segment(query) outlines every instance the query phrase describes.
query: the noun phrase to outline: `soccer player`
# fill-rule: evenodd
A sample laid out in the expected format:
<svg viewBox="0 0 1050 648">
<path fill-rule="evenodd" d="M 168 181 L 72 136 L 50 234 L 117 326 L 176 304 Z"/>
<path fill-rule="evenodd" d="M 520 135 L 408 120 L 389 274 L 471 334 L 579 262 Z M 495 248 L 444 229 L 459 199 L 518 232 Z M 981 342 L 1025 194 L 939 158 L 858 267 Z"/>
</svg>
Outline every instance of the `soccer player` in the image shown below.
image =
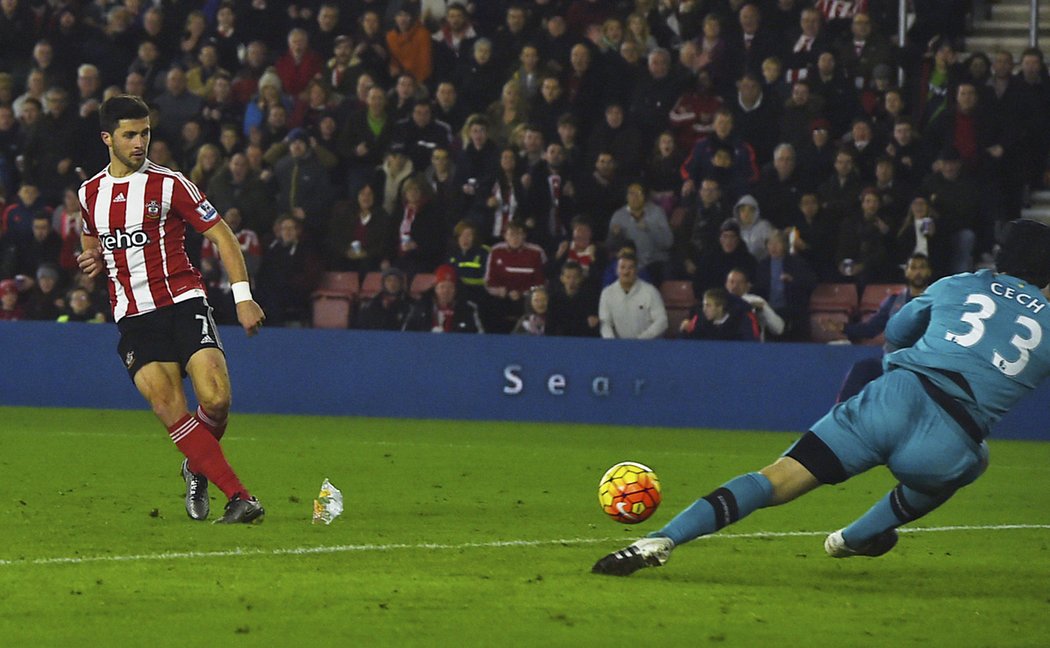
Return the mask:
<svg viewBox="0 0 1050 648">
<path fill-rule="evenodd" d="M 151 135 L 149 109 L 138 96 L 122 95 L 109 98 L 100 108 L 101 138 L 109 150 L 110 165 L 80 186 L 79 195 L 83 217 L 82 253 L 77 258 L 82 271 L 92 277 L 106 271 L 112 311 L 120 332 L 118 352 L 134 384 L 144 396 L 178 448 L 185 456 L 181 470 L 186 486 L 186 511 L 193 520 L 205 520 L 209 513 L 208 481 L 217 485 L 229 499 L 219 523 L 250 523 L 264 516 L 264 509 L 238 478 L 223 455 L 219 442 L 226 428 L 230 401 L 230 385 L 224 353 L 199 272 L 191 265 L 183 242 L 187 223 L 214 244 L 230 278 L 239 323 L 250 336 L 260 328 L 265 315 L 251 296 L 245 264 L 237 239 L 197 187 L 179 173 L 153 163 L 146 157 Z M 199 405 L 194 414 L 189 413 L 181 378 L 189 374 Z"/>
<path fill-rule="evenodd" d="M 827 536 L 823 548 L 831 557 L 880 556 L 894 547 L 898 538 L 896 528 L 919 518 L 946 502 L 957 490 L 978 478 L 988 466 L 988 450 L 984 440 L 994 424 L 1050 373 L 1050 340 L 1043 339 L 1050 326 L 1050 227 L 1029 219 L 1011 222 L 997 257 L 997 272 L 986 270 L 943 278 L 906 304 L 888 323 L 884 335 L 898 350 L 885 356 L 886 373 L 864 387 L 860 393 L 836 405 L 774 463 L 760 470 L 736 477 L 688 507 L 657 532 L 599 560 L 591 570 L 596 573 L 626 576 L 641 568 L 664 565 L 674 547 L 734 523 L 759 508 L 786 503 L 824 484 L 838 484 L 877 465 L 886 465 L 900 483 L 855 522 Z"/>
</svg>

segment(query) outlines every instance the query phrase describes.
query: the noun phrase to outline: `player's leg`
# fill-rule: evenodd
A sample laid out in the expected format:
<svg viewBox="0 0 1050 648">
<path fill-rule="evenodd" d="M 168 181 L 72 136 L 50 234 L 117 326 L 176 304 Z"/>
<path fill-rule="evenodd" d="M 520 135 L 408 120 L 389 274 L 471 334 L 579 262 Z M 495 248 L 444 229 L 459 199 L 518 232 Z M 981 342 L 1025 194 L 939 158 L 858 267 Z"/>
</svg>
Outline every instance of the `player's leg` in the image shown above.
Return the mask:
<svg viewBox="0 0 1050 648">
<path fill-rule="evenodd" d="M 697 500 L 658 531 L 652 533 L 649 537 L 666 537 L 673 541 L 676 546 L 719 530 L 742 519 L 759 508 L 786 503 L 819 486 L 820 482 L 803 464 L 791 457 L 781 457 L 775 462 L 759 471 L 739 475 L 704 497 Z"/>
<path fill-rule="evenodd" d="M 879 358 L 869 358 L 858 361 L 852 365 L 845 378 L 837 396 L 836 402 L 842 402 L 857 394 L 869 383 L 883 374 L 881 357 Z"/>
<path fill-rule="evenodd" d="M 790 456 L 784 456 L 762 470 L 741 475 L 696 501 L 659 530 L 621 550 L 605 556 L 593 566 L 592 572 L 613 575 L 627 575 L 644 567 L 659 566 L 665 563 L 674 547 L 702 536 L 713 533 L 742 519 L 759 508 L 787 503 L 821 485 L 821 481 L 800 461 Z"/>
<path fill-rule="evenodd" d="M 190 459 L 190 465 L 197 469 L 222 490 L 229 500 L 226 506 L 226 512 L 220 522 L 249 522 L 262 516 L 264 511 L 240 480 L 226 459 L 215 435 L 199 417 L 192 418 L 209 439 L 201 443 L 208 447 L 208 451 Z M 186 369 L 201 407 L 206 411 L 228 413 L 230 399 L 230 385 L 225 357 L 220 349 L 212 347 L 198 349 L 188 360 Z"/>
<path fill-rule="evenodd" d="M 223 516 L 218 522 L 250 522 L 263 516 L 264 510 L 243 484 L 225 458 L 217 439 L 216 428 L 210 428 L 205 418 L 224 427 L 230 403 L 230 382 L 220 337 L 212 315 L 212 309 L 204 299 L 193 299 L 173 306 L 173 338 L 181 364 L 189 376 L 200 405 L 197 415 L 192 417 L 198 429 L 202 430 L 209 438 L 200 440 L 201 453 L 188 459 L 193 471 L 204 475 L 224 492 L 229 499 Z"/>
<path fill-rule="evenodd" d="M 155 414 L 168 430 L 172 439 L 187 458 L 183 460 L 180 472 L 186 484 L 185 502 L 187 514 L 191 519 L 206 520 L 210 511 L 210 503 L 207 489 L 208 481 L 204 474 L 190 470 L 190 458 L 176 440 L 185 430 L 187 423 L 193 420 L 187 413 L 187 405 L 182 386 L 182 376 L 180 366 L 174 362 L 150 362 L 138 369 L 132 377 L 135 385 L 150 404 Z"/>
<path fill-rule="evenodd" d="M 960 430 L 951 429 L 953 422 L 938 410 L 932 410 L 924 421 L 917 421 L 915 433 L 890 459 L 887 466 L 902 481 L 862 516 L 845 528 L 828 536 L 825 545 L 826 552 L 833 557 L 847 557 L 855 555 L 879 556 L 891 549 L 896 542 L 898 527 L 921 518 L 945 503 L 962 487 L 976 480 L 988 467 L 988 449 L 985 443 L 978 445 L 963 436 Z"/>
<path fill-rule="evenodd" d="M 195 415 L 209 430 L 217 440 L 221 440 L 226 430 L 231 400 L 231 386 L 224 354 L 216 348 L 206 348 L 194 353 L 190 358 L 186 367 L 198 404 Z"/>
</svg>

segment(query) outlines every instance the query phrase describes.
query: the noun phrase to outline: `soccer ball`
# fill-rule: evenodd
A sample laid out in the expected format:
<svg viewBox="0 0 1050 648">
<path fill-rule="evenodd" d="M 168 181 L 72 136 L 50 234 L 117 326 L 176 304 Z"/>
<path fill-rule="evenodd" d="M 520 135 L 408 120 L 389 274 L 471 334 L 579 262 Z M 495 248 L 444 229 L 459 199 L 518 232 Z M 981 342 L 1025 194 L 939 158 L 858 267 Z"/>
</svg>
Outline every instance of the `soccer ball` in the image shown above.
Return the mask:
<svg viewBox="0 0 1050 648">
<path fill-rule="evenodd" d="M 655 473 L 648 466 L 635 462 L 621 462 L 608 469 L 602 477 L 599 484 L 599 501 L 603 511 L 615 521 L 627 524 L 634 524 L 647 520 L 655 511 L 661 502 L 661 494 L 659 481 Z"/>
</svg>

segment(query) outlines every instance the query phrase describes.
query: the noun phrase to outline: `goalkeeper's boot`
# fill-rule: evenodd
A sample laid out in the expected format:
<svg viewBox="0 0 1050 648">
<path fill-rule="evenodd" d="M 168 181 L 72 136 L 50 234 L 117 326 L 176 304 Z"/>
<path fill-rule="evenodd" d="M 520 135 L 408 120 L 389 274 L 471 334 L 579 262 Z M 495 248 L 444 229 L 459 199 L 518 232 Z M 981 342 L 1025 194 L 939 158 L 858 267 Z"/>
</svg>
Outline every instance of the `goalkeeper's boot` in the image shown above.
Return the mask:
<svg viewBox="0 0 1050 648">
<path fill-rule="evenodd" d="M 824 543 L 825 553 L 834 558 L 842 558 L 858 556 L 878 557 L 890 551 L 898 543 L 898 532 L 894 527 L 880 533 L 858 548 L 852 548 L 845 541 L 841 529 L 828 535 Z"/>
<path fill-rule="evenodd" d="M 662 566 L 667 561 L 674 546 L 674 542 L 667 537 L 649 537 L 640 539 L 623 549 L 612 553 L 600 559 L 592 568 L 591 573 L 621 576 L 627 576 L 642 568 Z"/>
<path fill-rule="evenodd" d="M 186 488 L 185 495 L 185 505 L 187 514 L 191 519 L 201 521 L 206 520 L 210 512 L 210 501 L 208 493 L 208 479 L 202 474 L 190 471 L 188 465 L 188 459 L 184 459 L 181 468 L 181 475 L 184 479 Z"/>
<path fill-rule="evenodd" d="M 229 501 L 226 505 L 224 515 L 214 523 L 218 524 L 233 524 L 240 523 L 249 524 L 257 522 L 261 522 L 265 513 L 264 509 L 255 497 L 244 498 L 240 493 L 236 493 Z"/>
</svg>

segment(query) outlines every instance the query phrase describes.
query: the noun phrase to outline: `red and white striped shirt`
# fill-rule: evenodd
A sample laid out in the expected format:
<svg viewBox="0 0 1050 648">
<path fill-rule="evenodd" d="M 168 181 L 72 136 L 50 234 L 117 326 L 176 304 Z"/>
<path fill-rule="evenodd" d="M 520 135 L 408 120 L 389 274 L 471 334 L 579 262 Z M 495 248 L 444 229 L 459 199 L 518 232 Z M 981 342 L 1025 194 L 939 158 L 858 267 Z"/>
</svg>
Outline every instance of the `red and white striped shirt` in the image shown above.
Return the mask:
<svg viewBox="0 0 1050 648">
<path fill-rule="evenodd" d="M 111 305 L 115 320 L 142 314 L 180 302 L 206 295 L 200 273 L 190 263 L 184 244 L 186 223 L 202 233 L 220 221 L 219 215 L 199 189 L 181 174 L 146 160 L 141 169 L 121 179 L 110 175 L 107 168 L 82 184 L 78 194 L 82 209 L 84 235 L 98 237 L 106 268 Z"/>
</svg>

